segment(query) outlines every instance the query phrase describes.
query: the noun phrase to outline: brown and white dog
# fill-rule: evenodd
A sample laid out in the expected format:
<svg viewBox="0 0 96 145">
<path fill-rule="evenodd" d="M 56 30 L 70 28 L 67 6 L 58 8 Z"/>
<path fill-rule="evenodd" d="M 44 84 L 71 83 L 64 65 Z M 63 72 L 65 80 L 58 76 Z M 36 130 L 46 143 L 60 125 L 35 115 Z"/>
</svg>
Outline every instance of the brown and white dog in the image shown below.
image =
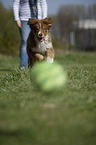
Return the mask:
<svg viewBox="0 0 96 145">
<path fill-rule="evenodd" d="M 52 22 L 53 22 L 51 18 L 47 18 L 40 20 L 34 18 L 30 18 L 28 21 L 28 22 L 29 27 L 30 25 L 31 31 L 28 38 L 27 43 L 27 51 L 29 59 L 29 67 L 32 67 L 34 63 L 38 60 L 40 60 L 40 61 L 44 59 L 48 60 L 47 61 L 47 62 L 52 63 L 53 63 L 54 55 L 54 50 L 52 44 L 51 37 L 51 33 L 50 35 L 49 29 L 51 26 Z"/>
</svg>

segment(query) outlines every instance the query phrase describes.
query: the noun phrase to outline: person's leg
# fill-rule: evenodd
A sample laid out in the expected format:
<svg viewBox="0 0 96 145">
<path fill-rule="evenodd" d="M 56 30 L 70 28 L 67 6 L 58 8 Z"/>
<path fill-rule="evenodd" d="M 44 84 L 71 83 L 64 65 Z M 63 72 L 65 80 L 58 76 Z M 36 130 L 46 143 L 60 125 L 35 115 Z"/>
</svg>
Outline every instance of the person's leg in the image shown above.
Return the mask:
<svg viewBox="0 0 96 145">
<path fill-rule="evenodd" d="M 27 21 L 21 21 L 21 27 L 20 31 L 21 39 L 20 54 L 20 58 L 19 56 L 20 62 L 20 67 L 21 69 L 25 67 L 27 67 L 27 63 L 28 57 L 26 48 L 27 46 L 27 39 L 30 32 L 30 29 L 28 25 L 27 26 Z"/>
</svg>

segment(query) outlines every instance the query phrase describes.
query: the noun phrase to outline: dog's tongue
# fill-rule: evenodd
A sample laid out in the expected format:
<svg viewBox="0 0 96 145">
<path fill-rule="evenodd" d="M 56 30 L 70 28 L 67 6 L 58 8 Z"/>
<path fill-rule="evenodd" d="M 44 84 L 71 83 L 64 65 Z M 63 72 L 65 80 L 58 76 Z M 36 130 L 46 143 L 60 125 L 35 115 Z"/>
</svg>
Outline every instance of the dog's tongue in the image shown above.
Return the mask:
<svg viewBox="0 0 96 145">
<path fill-rule="evenodd" d="M 41 38 L 43 39 L 40 39 L 40 43 L 41 42 L 45 39 Z"/>
<path fill-rule="evenodd" d="M 44 39 L 45 38 L 39 38 L 39 40 L 41 43 Z"/>
</svg>

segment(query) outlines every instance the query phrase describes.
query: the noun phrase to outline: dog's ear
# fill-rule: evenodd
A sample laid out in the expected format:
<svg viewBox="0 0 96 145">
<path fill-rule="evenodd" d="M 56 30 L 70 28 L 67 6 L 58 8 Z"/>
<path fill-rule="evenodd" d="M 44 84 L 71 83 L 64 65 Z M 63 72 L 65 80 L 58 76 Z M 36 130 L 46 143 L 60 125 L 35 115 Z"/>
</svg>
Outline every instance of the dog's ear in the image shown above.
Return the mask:
<svg viewBox="0 0 96 145">
<path fill-rule="evenodd" d="M 43 24 L 44 23 L 50 27 L 51 27 L 51 26 L 53 22 L 52 18 L 50 17 L 46 18 L 43 20 Z"/>
<path fill-rule="evenodd" d="M 33 25 L 37 23 L 37 19 L 33 18 L 29 18 L 27 25 Z"/>
</svg>

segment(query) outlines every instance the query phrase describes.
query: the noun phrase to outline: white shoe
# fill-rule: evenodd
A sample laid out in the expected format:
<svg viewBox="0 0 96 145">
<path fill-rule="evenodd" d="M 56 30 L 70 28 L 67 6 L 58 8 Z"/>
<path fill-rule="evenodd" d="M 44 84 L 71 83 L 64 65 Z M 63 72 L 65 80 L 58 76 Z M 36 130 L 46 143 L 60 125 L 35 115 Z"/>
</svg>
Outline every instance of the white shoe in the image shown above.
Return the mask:
<svg viewBox="0 0 96 145">
<path fill-rule="evenodd" d="M 26 69 L 25 68 L 24 66 L 19 68 L 22 70 Z"/>
</svg>

